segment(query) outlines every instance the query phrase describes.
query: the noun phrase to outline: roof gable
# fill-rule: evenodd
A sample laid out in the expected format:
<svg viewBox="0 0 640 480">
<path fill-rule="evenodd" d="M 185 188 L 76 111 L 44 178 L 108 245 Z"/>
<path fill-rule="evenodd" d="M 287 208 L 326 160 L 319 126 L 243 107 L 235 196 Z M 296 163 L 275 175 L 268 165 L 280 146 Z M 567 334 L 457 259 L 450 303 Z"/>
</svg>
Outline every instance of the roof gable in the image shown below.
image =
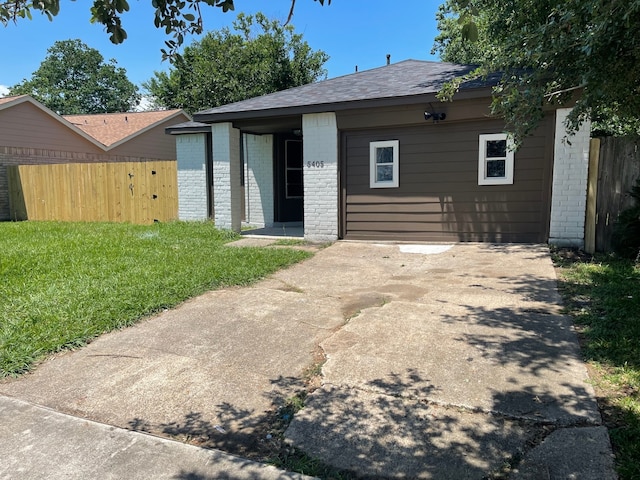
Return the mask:
<svg viewBox="0 0 640 480">
<path fill-rule="evenodd" d="M 0 98 L 0 105 L 4 105 L 13 102 L 15 102 L 22 98 L 28 96 L 26 95 L 20 95 L 16 96 L 9 96 Z"/>
<path fill-rule="evenodd" d="M 181 109 L 172 110 L 139 112 L 81 115 L 69 115 L 61 116 L 49 109 L 29 95 L 20 95 L 0 98 L 0 112 L 8 110 L 14 106 L 27 102 L 31 104 L 46 115 L 82 137 L 105 152 L 111 150 L 161 124 L 172 119 L 181 120 L 191 118 Z"/>
<path fill-rule="evenodd" d="M 76 127 L 65 119 L 42 104 L 29 95 L 20 95 L 18 96 L 0 98 L 0 112 L 4 110 L 9 110 L 10 108 L 23 103 L 30 103 L 45 115 L 56 121 L 62 123 L 67 128 L 79 135 L 92 144 L 104 150 L 105 146 L 90 135 Z"/>
<path fill-rule="evenodd" d="M 153 128 L 163 122 L 178 116 L 188 117 L 183 111 L 177 110 L 120 113 L 79 115 L 66 115 L 62 117 L 109 148 L 113 148 Z"/>
<path fill-rule="evenodd" d="M 446 82 L 472 71 L 476 66 L 414 60 L 406 60 L 394 64 L 322 81 L 198 112 L 194 116 L 195 121 L 213 121 L 222 120 L 239 114 L 260 113 L 298 109 L 304 107 L 322 111 L 340 106 L 349 106 L 356 102 L 362 102 L 380 100 L 394 100 L 407 101 L 414 97 L 437 93 Z M 491 78 L 484 81 L 468 82 L 460 86 L 461 90 L 485 88 L 495 83 L 495 79 Z"/>
</svg>

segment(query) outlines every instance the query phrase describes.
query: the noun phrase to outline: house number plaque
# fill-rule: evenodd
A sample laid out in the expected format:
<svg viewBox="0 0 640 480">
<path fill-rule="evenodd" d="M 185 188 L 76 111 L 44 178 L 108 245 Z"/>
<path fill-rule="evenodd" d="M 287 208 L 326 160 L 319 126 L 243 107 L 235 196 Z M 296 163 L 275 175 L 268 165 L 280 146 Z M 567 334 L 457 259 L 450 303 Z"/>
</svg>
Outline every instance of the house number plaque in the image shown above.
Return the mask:
<svg viewBox="0 0 640 480">
<path fill-rule="evenodd" d="M 324 168 L 324 161 L 307 161 L 307 168 Z"/>
</svg>

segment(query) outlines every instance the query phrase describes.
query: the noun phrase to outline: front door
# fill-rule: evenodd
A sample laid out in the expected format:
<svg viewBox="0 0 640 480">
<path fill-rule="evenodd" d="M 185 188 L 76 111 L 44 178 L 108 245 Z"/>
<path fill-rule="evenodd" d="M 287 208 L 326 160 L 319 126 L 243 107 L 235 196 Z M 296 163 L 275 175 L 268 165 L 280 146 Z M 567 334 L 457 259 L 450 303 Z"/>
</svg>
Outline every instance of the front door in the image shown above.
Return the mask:
<svg viewBox="0 0 640 480">
<path fill-rule="evenodd" d="M 276 202 L 275 209 L 277 222 L 301 222 L 303 218 L 303 157 L 302 140 L 298 138 L 293 138 L 281 137 L 279 141 L 276 156 L 276 193 L 275 198 Z"/>
</svg>

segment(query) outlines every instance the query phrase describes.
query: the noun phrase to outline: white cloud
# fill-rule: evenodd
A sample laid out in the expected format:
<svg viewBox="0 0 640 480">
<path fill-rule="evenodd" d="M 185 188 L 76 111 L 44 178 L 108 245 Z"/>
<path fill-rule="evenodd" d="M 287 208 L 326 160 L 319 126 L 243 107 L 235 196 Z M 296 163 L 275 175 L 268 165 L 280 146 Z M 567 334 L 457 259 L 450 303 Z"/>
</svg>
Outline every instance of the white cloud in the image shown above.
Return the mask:
<svg viewBox="0 0 640 480">
<path fill-rule="evenodd" d="M 9 88 L 7 86 L 1 85 L 0 86 L 0 97 L 2 97 L 7 96 L 9 92 Z"/>
<path fill-rule="evenodd" d="M 154 109 L 153 101 L 152 97 L 143 94 L 140 103 L 136 108 L 135 111 L 141 112 L 145 111 L 149 111 Z"/>
</svg>

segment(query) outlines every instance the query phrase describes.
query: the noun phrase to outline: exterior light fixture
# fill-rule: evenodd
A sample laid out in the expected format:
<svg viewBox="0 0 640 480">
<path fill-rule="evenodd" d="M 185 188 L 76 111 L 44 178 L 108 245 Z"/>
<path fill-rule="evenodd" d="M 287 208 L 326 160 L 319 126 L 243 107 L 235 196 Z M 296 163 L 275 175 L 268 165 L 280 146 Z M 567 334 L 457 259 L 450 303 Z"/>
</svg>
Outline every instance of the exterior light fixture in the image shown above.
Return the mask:
<svg viewBox="0 0 640 480">
<path fill-rule="evenodd" d="M 446 114 L 444 113 L 440 113 L 424 111 L 424 116 L 425 120 L 429 120 L 431 119 L 435 122 L 441 121 L 446 119 Z"/>
<path fill-rule="evenodd" d="M 424 116 L 425 120 L 433 120 L 434 123 L 445 120 L 446 116 L 446 113 L 442 112 L 439 113 L 435 111 L 431 103 L 429 103 L 429 109 L 424 111 Z"/>
</svg>

